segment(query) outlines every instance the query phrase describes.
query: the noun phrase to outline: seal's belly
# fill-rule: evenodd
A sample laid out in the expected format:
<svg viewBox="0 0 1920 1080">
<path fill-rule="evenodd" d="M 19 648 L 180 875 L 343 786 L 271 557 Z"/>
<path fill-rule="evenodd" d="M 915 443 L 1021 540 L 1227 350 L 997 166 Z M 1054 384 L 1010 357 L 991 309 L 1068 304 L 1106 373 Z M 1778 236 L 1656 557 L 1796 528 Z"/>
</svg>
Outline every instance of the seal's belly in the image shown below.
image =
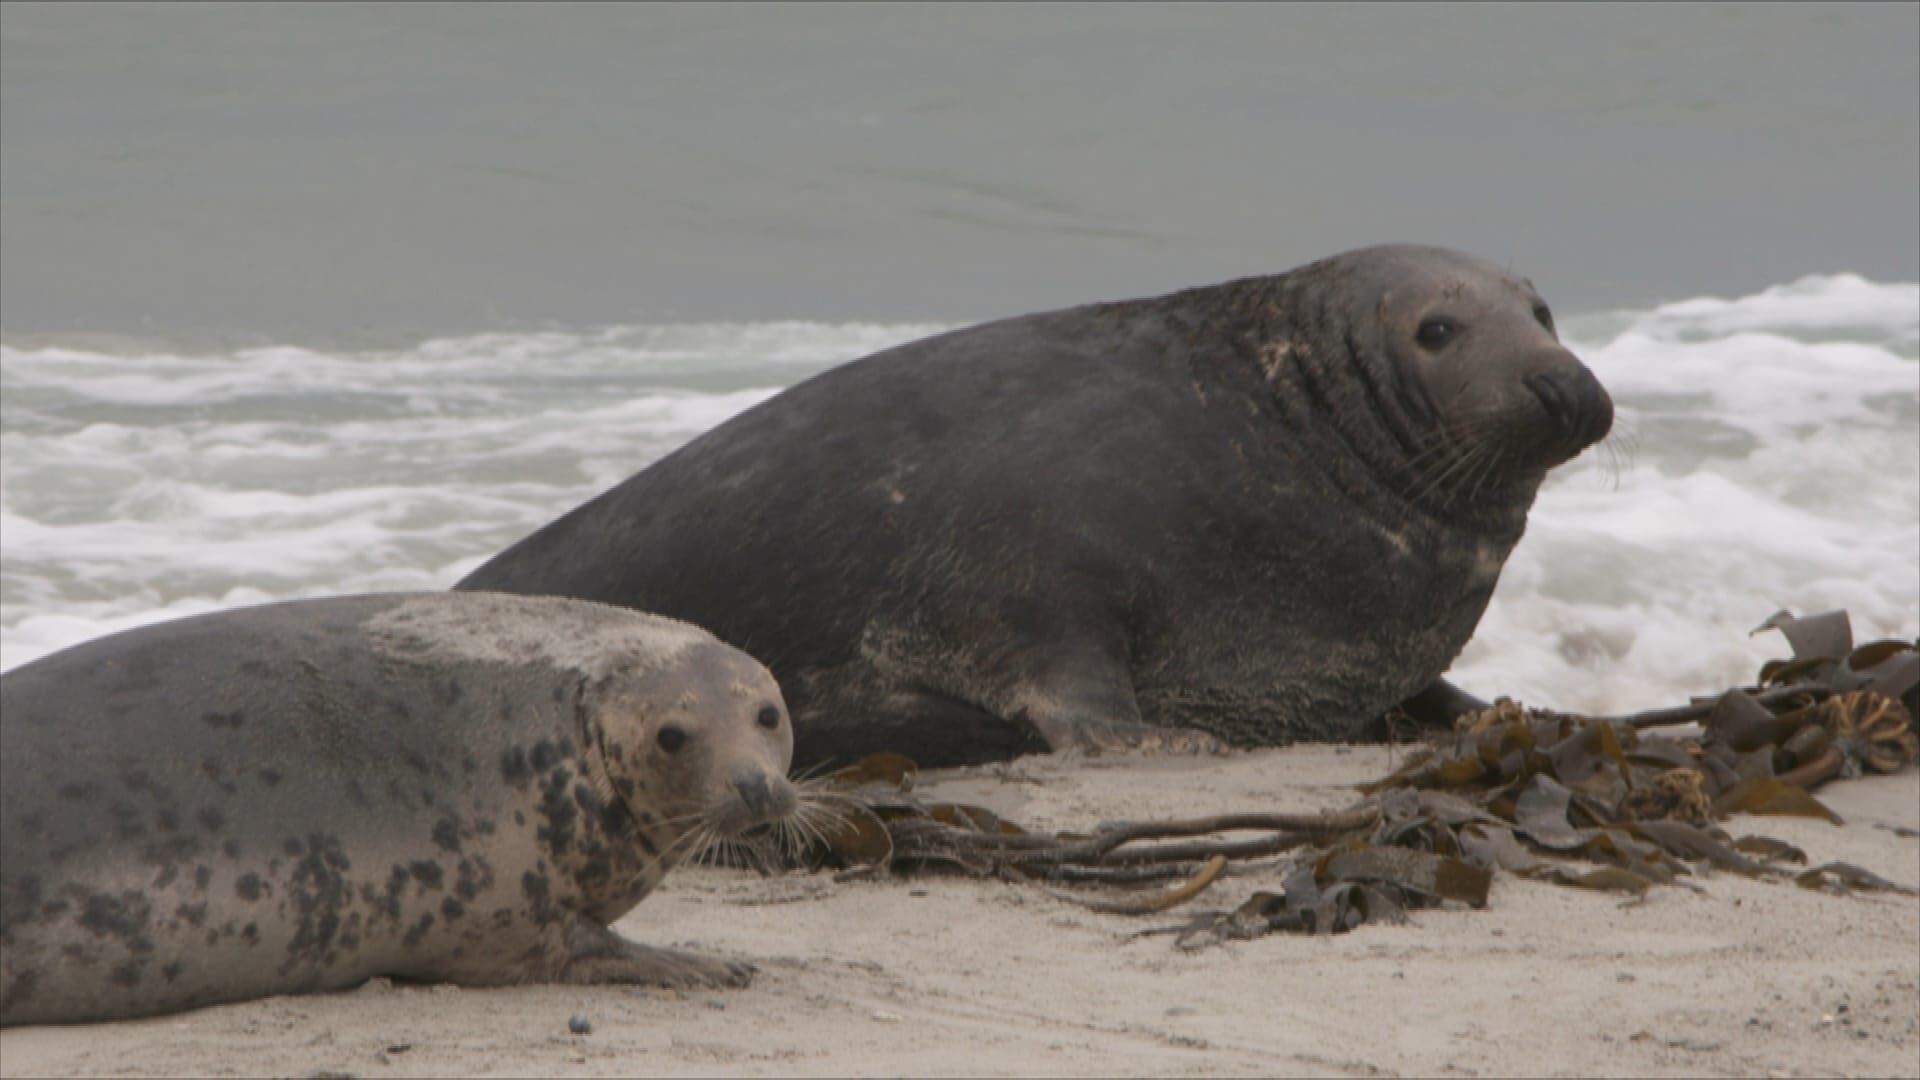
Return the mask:
<svg viewBox="0 0 1920 1080">
<path fill-rule="evenodd" d="M 1203 615 L 1171 620 L 1177 631 L 1164 658 L 1145 672 L 1136 689 L 1145 722 L 1161 726 L 1198 728 L 1242 746 L 1358 738 L 1386 710 L 1429 685 L 1442 674 L 1471 637 L 1492 592 L 1492 578 L 1464 560 L 1457 566 L 1425 566 L 1414 589 L 1405 574 L 1327 575 L 1305 603 L 1298 583 L 1288 592 L 1251 592 L 1217 599 Z"/>
<path fill-rule="evenodd" d="M 425 981 L 443 978 L 471 952 L 510 954 L 538 946 L 543 929 L 529 916 L 525 879 L 552 871 L 540 864 L 533 824 L 513 826 L 512 808 L 471 806 L 440 842 L 370 821 L 308 829 L 272 826 L 298 819 L 257 805 L 253 821 L 233 823 L 225 848 L 179 849 L 157 861 L 114 844 L 109 852 L 76 851 L 60 861 L 32 859 L 39 872 L 24 878 L 10 865 L 5 883 L 10 905 L 0 986 L 18 990 L 7 1010 L 8 1023 L 67 1022 L 142 1015 L 277 994 L 344 989 L 381 975 Z M 490 835 L 470 827 L 480 821 L 497 824 Z"/>
</svg>

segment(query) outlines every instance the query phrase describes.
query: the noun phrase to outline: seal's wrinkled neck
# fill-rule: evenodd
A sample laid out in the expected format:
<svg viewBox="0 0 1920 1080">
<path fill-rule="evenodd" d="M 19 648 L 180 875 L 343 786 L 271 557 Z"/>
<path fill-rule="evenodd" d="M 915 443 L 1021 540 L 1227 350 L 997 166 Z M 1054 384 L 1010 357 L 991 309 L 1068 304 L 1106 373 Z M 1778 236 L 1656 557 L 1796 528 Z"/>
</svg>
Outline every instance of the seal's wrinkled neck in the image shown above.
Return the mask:
<svg viewBox="0 0 1920 1080">
<path fill-rule="evenodd" d="M 1274 412 L 1273 441 L 1304 470 L 1390 527 L 1413 515 L 1508 546 L 1518 540 L 1544 471 L 1505 471 L 1491 450 L 1476 451 L 1449 427 L 1425 385 L 1393 360 L 1371 318 L 1353 318 L 1348 308 L 1321 299 L 1340 283 L 1336 275 L 1297 273 L 1231 285 L 1232 299 L 1219 310 L 1264 401 Z"/>
</svg>

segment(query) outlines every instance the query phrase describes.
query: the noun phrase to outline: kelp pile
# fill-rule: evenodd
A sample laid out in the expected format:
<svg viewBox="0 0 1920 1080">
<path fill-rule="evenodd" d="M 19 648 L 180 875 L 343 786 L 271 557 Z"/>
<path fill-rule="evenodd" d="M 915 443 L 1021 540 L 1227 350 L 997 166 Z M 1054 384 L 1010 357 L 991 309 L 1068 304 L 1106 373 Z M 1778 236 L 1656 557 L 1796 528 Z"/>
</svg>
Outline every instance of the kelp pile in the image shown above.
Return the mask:
<svg viewBox="0 0 1920 1080">
<path fill-rule="evenodd" d="M 1810 793 L 1833 779 L 1907 768 L 1920 754 L 1913 716 L 1920 687 L 1920 647 L 1905 641 L 1879 641 L 1855 648 L 1845 612 L 1798 618 L 1782 611 L 1754 631 L 1781 630 L 1793 649 L 1793 658 L 1765 664 L 1755 684 L 1686 705 L 1623 717 L 1586 717 L 1523 707 L 1505 699 L 1462 720 L 1392 774 L 1361 788 L 1363 798 L 1341 811 L 1315 815 L 1244 813 L 1174 821 L 1106 824 L 1087 834 L 1028 831 L 979 806 L 926 802 L 912 794 L 913 763 L 897 755 L 877 755 L 810 786 L 835 821 L 786 860 L 809 869 L 839 868 L 843 877 L 945 870 L 1026 882 L 1107 913 L 1150 914 L 1185 904 L 1229 873 L 1277 875 L 1280 889 L 1258 891 L 1237 906 L 1168 928 L 1186 949 L 1281 931 L 1334 934 L 1374 920 L 1401 921 L 1409 910 L 1451 902 L 1483 907 L 1495 872 L 1638 896 L 1657 885 L 1686 886 L 1703 869 L 1794 880 L 1807 888 L 1911 891 L 1855 866 L 1835 862 L 1807 869 L 1804 851 L 1758 835 L 1735 838 L 1713 824 L 1736 812 L 1839 818 Z"/>
</svg>

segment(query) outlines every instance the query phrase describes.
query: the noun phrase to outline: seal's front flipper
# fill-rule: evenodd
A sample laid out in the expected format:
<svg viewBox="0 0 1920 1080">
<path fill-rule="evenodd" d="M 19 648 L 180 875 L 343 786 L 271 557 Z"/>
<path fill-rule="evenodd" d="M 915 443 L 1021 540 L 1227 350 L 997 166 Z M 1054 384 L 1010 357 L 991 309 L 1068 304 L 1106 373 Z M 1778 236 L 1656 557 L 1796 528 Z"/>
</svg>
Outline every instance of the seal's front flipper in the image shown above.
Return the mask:
<svg viewBox="0 0 1920 1080">
<path fill-rule="evenodd" d="M 1231 748 L 1213 735 L 1200 731 L 1089 717 L 1050 718 L 1051 724 L 1029 714 L 1029 719 L 1056 752 L 1075 750 L 1092 754 L 1127 752 L 1131 751 L 1166 754 L 1226 754 Z"/>
<path fill-rule="evenodd" d="M 1030 657 L 1026 671 L 1009 692 L 1009 715 L 1030 725 L 1055 753 L 1073 750 L 1089 753 L 1137 751 L 1174 754 L 1223 753 L 1230 748 L 1216 737 L 1198 730 L 1155 726 L 1143 722 L 1128 672 L 1102 650 L 1055 646 L 1043 654 Z"/>
<path fill-rule="evenodd" d="M 566 936 L 567 960 L 559 981 L 577 984 L 639 984 L 679 989 L 741 987 L 748 984 L 756 968 L 746 962 L 719 959 L 671 949 L 644 946 L 628 941 L 601 926 L 579 919 L 569 927 Z"/>
<path fill-rule="evenodd" d="M 1490 704 L 1460 689 L 1444 679 L 1436 679 L 1433 683 L 1399 705 L 1399 709 L 1422 728 L 1451 728 L 1459 717 L 1489 708 Z"/>
</svg>

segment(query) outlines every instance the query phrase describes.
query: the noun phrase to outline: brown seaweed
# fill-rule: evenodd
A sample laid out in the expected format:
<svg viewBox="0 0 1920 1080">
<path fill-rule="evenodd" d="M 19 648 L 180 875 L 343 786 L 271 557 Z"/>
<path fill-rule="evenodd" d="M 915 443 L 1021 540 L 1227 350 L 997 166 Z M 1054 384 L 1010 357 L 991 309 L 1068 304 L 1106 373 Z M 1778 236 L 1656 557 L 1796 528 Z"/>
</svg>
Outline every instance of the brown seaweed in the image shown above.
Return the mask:
<svg viewBox="0 0 1920 1080">
<path fill-rule="evenodd" d="M 1920 647 L 1886 640 L 1856 647 L 1842 611 L 1801 618 L 1781 611 L 1756 629 L 1784 633 L 1795 655 L 1763 666 L 1756 683 L 1673 708 L 1619 717 L 1589 717 L 1528 708 L 1506 699 L 1463 719 L 1389 775 L 1359 788 L 1363 798 L 1341 811 L 1317 814 L 1237 813 L 1182 820 L 1108 823 L 1084 834 L 1025 830 L 982 806 L 925 802 L 912 793 L 915 764 L 900 755 L 878 755 L 804 786 L 837 822 L 794 856 L 799 865 L 857 875 L 954 871 L 1027 883 L 1100 912 L 1146 916 L 1188 903 L 1234 872 L 1278 873 L 1278 888 L 1260 888 L 1238 905 L 1168 928 L 1188 950 L 1273 932 L 1334 933 L 1443 904 L 1485 907 L 1495 871 L 1573 887 L 1638 895 L 1718 870 L 1838 892 L 1909 889 L 1842 862 L 1804 870 L 1806 852 L 1768 837 L 1734 838 L 1713 824 L 1736 813 L 1797 815 L 1842 823 L 1811 791 L 1835 779 L 1910 767 L 1920 753 L 1909 699 L 1920 684 Z M 1658 728 L 1694 722 L 1700 731 L 1663 733 Z"/>
</svg>

